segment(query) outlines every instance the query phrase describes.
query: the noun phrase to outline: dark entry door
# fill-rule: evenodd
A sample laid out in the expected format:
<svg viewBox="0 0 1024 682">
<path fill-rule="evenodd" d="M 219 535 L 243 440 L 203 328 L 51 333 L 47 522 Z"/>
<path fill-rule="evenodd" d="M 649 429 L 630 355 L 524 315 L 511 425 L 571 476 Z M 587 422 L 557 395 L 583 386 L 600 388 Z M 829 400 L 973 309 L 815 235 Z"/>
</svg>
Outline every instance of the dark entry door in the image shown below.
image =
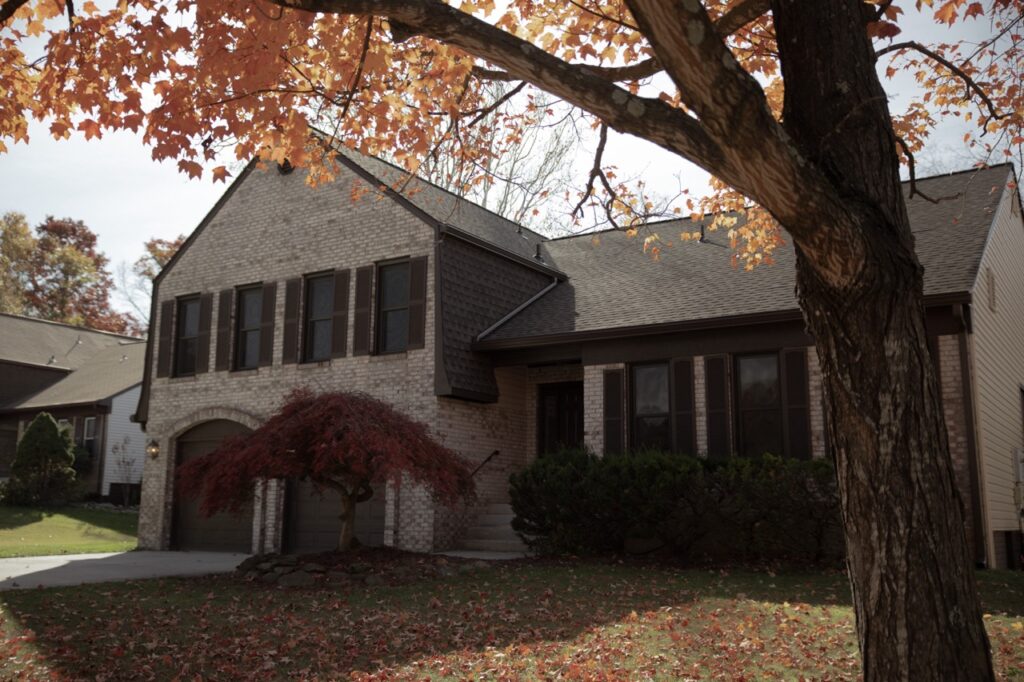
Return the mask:
<svg viewBox="0 0 1024 682">
<path fill-rule="evenodd" d="M 538 419 L 538 454 L 555 452 L 561 449 L 582 447 L 583 441 L 583 382 L 563 382 L 565 383 L 541 384 L 538 388 L 539 392 L 538 399 L 539 408 Z"/>
<path fill-rule="evenodd" d="M 253 506 L 251 501 L 237 513 L 220 513 L 207 518 L 200 513 L 198 500 L 181 498 L 175 494 L 174 517 L 172 529 L 172 545 L 178 550 L 228 551 L 248 553 L 252 550 L 253 526 Z M 179 466 L 190 460 L 213 451 L 225 437 L 249 433 L 249 428 L 231 421 L 217 420 L 204 423 L 179 436 L 177 440 L 177 454 Z"/>
</svg>

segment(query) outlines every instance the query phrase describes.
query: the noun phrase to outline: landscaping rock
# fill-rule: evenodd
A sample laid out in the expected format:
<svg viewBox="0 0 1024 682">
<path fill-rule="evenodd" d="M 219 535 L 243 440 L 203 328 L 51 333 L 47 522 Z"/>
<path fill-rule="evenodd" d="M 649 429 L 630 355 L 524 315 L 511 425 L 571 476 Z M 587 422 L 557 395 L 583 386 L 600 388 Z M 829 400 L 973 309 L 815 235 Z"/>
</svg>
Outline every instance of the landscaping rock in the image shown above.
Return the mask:
<svg viewBox="0 0 1024 682">
<path fill-rule="evenodd" d="M 318 563 L 310 562 L 306 563 L 302 566 L 302 570 L 312 573 L 324 573 L 327 571 L 327 567 Z"/>
<path fill-rule="evenodd" d="M 288 574 L 292 572 L 297 570 L 297 566 L 279 565 L 273 568 L 273 572 L 280 574 Z"/>
<path fill-rule="evenodd" d="M 262 574 L 259 579 L 263 582 L 269 584 L 273 584 L 279 581 L 280 575 L 276 573 L 272 572 L 268 572 Z"/>
<path fill-rule="evenodd" d="M 347 571 L 352 574 L 359 574 L 368 573 L 370 569 L 368 565 L 361 563 L 356 562 L 356 563 L 349 564 L 346 568 Z"/>
<path fill-rule="evenodd" d="M 257 564 L 255 568 L 259 571 L 264 572 L 270 571 L 274 569 L 275 564 L 272 562 L 264 562 Z"/>
<path fill-rule="evenodd" d="M 264 556 L 256 555 L 255 556 L 249 557 L 242 561 L 238 566 L 236 570 L 242 573 L 246 573 L 266 562 Z"/>
<path fill-rule="evenodd" d="M 333 583 L 347 583 L 351 582 L 351 576 L 347 572 L 334 570 L 326 573 L 326 581 Z"/>
<path fill-rule="evenodd" d="M 275 563 L 280 566 L 297 566 L 299 562 L 299 557 L 294 555 L 284 555 L 277 558 Z"/>
<path fill-rule="evenodd" d="M 311 587 L 315 583 L 313 575 L 302 570 L 294 570 L 293 572 L 282 575 L 276 583 L 282 587 Z"/>
</svg>

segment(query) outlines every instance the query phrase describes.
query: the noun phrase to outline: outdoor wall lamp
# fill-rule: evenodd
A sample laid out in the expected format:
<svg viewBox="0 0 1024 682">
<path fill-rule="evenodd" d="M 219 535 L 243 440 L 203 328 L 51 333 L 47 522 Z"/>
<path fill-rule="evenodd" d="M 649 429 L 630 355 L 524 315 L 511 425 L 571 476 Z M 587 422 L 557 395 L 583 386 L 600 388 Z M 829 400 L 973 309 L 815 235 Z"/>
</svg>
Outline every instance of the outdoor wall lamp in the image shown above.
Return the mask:
<svg viewBox="0 0 1024 682">
<path fill-rule="evenodd" d="M 155 459 L 159 456 L 160 452 L 160 448 L 159 443 L 155 440 L 150 440 L 146 446 L 146 453 L 151 459 Z"/>
</svg>

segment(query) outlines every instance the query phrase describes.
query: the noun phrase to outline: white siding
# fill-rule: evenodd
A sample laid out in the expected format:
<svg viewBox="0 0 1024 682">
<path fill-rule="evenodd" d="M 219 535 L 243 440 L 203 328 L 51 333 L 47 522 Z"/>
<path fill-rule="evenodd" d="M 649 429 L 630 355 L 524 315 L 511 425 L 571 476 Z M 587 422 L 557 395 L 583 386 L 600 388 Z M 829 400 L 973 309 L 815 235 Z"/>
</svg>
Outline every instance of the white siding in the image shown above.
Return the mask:
<svg viewBox="0 0 1024 682">
<path fill-rule="evenodd" d="M 110 495 L 110 483 L 141 483 L 145 453 L 145 435 L 139 425 L 130 421 L 130 417 L 135 411 L 142 386 L 136 386 L 114 397 L 111 412 L 106 421 L 107 427 L 104 450 L 103 480 L 101 494 L 105 496 Z"/>
<path fill-rule="evenodd" d="M 1019 521 L 1013 502 L 1014 474 L 1010 465 L 1013 449 L 1024 445 L 1024 426 L 1022 422 L 1021 388 L 1024 384 L 1024 226 L 1016 192 L 1006 188 L 995 217 L 972 293 L 973 340 L 973 361 L 977 404 L 978 436 L 990 563 L 994 560 L 993 532 L 1019 530 Z"/>
</svg>

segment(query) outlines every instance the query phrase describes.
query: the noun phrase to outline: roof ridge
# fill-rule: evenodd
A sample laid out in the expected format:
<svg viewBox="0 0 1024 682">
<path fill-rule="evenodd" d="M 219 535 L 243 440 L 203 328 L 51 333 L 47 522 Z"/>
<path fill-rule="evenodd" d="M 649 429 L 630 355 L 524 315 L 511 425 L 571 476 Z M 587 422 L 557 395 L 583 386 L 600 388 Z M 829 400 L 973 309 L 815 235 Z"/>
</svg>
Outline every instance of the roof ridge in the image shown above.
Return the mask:
<svg viewBox="0 0 1024 682">
<path fill-rule="evenodd" d="M 139 337 L 77 325 L 56 321 L 43 319 L 21 314 L 2 312 L 0 316 L 63 327 L 89 333 L 98 334 L 117 337 L 135 342 L 144 342 L 146 337 Z"/>
<path fill-rule="evenodd" d="M 399 172 L 410 175 L 417 180 L 445 193 L 460 201 L 465 202 L 489 213 L 513 226 L 527 231 L 543 241 L 552 239 L 520 223 L 506 217 L 484 206 L 457 194 L 421 176 L 380 157 L 364 153 L 358 150 L 342 145 L 346 151 L 353 152 L 361 156 L 372 159 L 389 166 Z M 310 128 L 320 135 L 335 137 L 311 125 Z M 368 169 L 363 168 L 372 175 L 377 176 Z M 338 149 L 339 153 L 345 153 Z M 378 180 L 384 181 L 378 176 Z"/>
</svg>

